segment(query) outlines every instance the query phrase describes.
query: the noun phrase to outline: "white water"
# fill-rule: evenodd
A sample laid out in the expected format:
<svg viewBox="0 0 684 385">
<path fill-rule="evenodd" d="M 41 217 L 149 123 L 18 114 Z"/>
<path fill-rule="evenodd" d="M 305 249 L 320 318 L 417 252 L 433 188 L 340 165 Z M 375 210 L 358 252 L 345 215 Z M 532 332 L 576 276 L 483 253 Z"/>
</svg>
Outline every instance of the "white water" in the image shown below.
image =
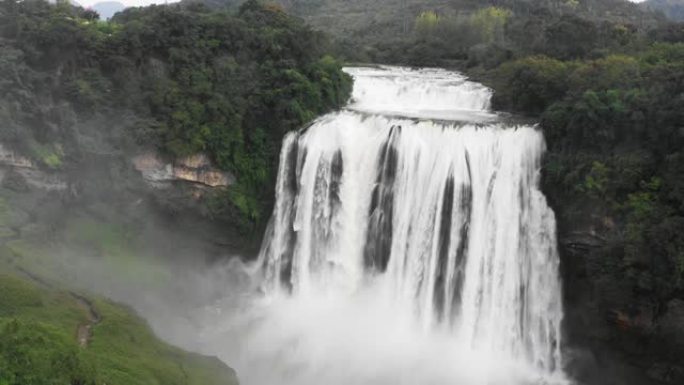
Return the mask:
<svg viewBox="0 0 684 385">
<path fill-rule="evenodd" d="M 437 69 L 427 69 L 413 70 L 405 68 L 394 67 L 390 70 L 386 67 L 374 69 L 357 67 L 346 69 L 349 74 L 360 80 L 355 83 L 351 103 L 348 108 L 352 110 L 394 116 L 413 117 L 417 118 L 426 117 L 433 119 L 449 120 L 488 121 L 494 119 L 495 115 L 489 113 L 491 91 L 481 84 L 468 81 L 462 75 Z"/>
<path fill-rule="evenodd" d="M 347 70 L 355 77 L 354 98 L 349 110 L 327 115 L 302 132 L 289 134 L 283 142 L 274 214 L 257 268 L 261 293 L 247 299 L 243 311 L 203 337 L 214 342 L 223 359 L 236 368 L 243 385 L 398 385 L 485 384 L 500 385 L 565 383 L 560 346 L 562 312 L 554 216 L 538 187 L 540 158 L 544 150 L 543 136 L 533 127 L 508 127 L 494 121 L 489 109 L 490 91 L 456 74 L 439 70 L 412 70 L 386 67 L 378 69 L 356 68 Z"/>
</svg>

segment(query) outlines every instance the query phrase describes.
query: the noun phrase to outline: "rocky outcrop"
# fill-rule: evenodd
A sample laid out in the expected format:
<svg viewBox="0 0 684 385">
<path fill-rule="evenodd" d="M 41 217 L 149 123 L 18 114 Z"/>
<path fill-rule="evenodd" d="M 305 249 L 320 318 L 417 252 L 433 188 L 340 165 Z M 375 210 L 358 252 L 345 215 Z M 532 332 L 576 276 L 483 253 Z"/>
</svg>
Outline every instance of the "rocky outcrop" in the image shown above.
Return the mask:
<svg viewBox="0 0 684 385">
<path fill-rule="evenodd" d="M 170 218 L 183 218 L 177 223 L 188 232 L 202 232 L 194 236 L 211 238 L 206 242 L 216 244 L 221 249 L 240 250 L 246 255 L 254 254 L 259 245 L 258 239 L 244 236 L 238 222 L 234 220 L 240 216 L 230 205 L 228 195 L 230 188 L 237 181 L 232 173 L 221 170 L 214 166 L 209 157 L 203 153 L 171 160 L 155 152 L 146 152 L 129 159 L 133 176 L 138 196 L 142 197 L 152 205 L 154 209 Z M 219 213 L 215 208 L 225 205 Z"/>
<path fill-rule="evenodd" d="M 0 165 L 6 167 L 30 168 L 31 169 L 35 168 L 34 164 L 29 158 L 22 155 L 18 153 L 12 149 L 1 143 L 0 144 Z"/>
<path fill-rule="evenodd" d="M 182 182 L 200 185 L 206 187 L 214 188 L 227 187 L 235 183 L 235 178 L 231 173 L 217 169 L 212 163 L 206 154 L 197 154 L 185 157 L 179 158 L 174 161 L 166 161 L 158 154 L 154 152 L 150 152 L 134 157 L 132 161 L 134 166 L 141 174 L 144 180 L 152 186 L 156 188 L 169 188 L 173 182 Z"/>
<path fill-rule="evenodd" d="M 23 155 L 5 144 L 0 143 L 0 183 L 9 188 L 20 191 L 30 187 L 48 191 L 62 191 L 68 189 L 68 184 L 63 176 L 55 172 L 46 171 L 38 167 L 30 158 Z"/>
</svg>

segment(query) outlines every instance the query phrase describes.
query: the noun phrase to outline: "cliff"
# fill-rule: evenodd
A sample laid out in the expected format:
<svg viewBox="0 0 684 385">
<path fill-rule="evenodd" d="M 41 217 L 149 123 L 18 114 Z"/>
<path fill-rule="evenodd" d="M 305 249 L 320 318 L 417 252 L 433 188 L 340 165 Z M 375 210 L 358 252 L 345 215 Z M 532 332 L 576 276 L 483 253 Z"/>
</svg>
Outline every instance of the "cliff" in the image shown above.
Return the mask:
<svg viewBox="0 0 684 385">
<path fill-rule="evenodd" d="M 684 302 L 676 297 L 660 297 L 651 290 L 635 286 L 635 277 L 625 267 L 623 260 L 623 239 L 624 219 L 616 217 L 613 210 L 600 201 L 571 193 L 554 183 L 549 183 L 548 177 L 543 189 L 557 216 L 559 248 L 560 253 L 565 307 L 564 329 L 566 333 L 568 371 L 586 384 L 680 384 L 684 379 Z M 643 254 L 638 269 L 645 275 L 652 255 Z M 648 285 L 649 278 L 644 278 L 641 284 Z"/>
</svg>

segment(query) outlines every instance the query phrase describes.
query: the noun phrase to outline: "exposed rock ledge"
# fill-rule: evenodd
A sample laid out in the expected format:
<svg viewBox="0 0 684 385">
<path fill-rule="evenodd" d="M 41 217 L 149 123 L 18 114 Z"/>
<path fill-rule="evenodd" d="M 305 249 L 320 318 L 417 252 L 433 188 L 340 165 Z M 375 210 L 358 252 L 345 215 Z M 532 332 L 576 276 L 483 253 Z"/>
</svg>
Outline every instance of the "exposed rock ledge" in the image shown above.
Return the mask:
<svg viewBox="0 0 684 385">
<path fill-rule="evenodd" d="M 8 148 L 4 145 L 0 143 L 0 165 L 7 166 L 22 168 L 29 168 L 33 169 L 35 166 L 32 161 L 28 158 L 23 156 Z"/>
<path fill-rule="evenodd" d="M 22 185 L 29 186 L 43 190 L 52 191 L 59 191 L 66 190 L 68 186 L 67 182 L 59 174 L 46 172 L 38 168 L 31 159 L 20 154 L 0 142 L 0 180 L 5 184 L 10 184 L 17 188 L 22 189 Z"/>
<path fill-rule="evenodd" d="M 235 178 L 231 173 L 217 169 L 206 154 L 197 154 L 185 157 L 179 158 L 172 162 L 165 162 L 160 155 L 153 152 L 137 155 L 132 161 L 135 168 L 141 173 L 143 178 L 154 187 L 159 188 L 165 188 L 169 187 L 171 182 L 185 182 L 202 185 L 213 188 L 222 187 L 227 187 L 235 183 Z"/>
</svg>

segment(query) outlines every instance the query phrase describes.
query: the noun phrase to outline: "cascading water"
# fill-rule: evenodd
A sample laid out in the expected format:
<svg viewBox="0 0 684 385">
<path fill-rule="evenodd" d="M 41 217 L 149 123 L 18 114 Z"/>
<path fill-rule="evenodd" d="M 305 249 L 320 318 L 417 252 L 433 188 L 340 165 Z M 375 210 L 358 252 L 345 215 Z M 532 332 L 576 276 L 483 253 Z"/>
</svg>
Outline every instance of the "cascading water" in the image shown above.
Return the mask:
<svg viewBox="0 0 684 385">
<path fill-rule="evenodd" d="M 356 81 L 349 109 L 322 117 L 307 129 L 286 136 L 281 154 L 274 215 L 261 252 L 262 296 L 254 302 L 241 332 L 245 341 L 235 356 L 226 357 L 247 385 L 438 384 L 541 384 L 565 382 L 561 367 L 560 328 L 562 313 L 554 216 L 538 187 L 540 160 L 545 145 L 541 133 L 529 126 L 508 127 L 489 112 L 490 90 L 451 72 L 384 67 L 347 69 Z"/>
</svg>

